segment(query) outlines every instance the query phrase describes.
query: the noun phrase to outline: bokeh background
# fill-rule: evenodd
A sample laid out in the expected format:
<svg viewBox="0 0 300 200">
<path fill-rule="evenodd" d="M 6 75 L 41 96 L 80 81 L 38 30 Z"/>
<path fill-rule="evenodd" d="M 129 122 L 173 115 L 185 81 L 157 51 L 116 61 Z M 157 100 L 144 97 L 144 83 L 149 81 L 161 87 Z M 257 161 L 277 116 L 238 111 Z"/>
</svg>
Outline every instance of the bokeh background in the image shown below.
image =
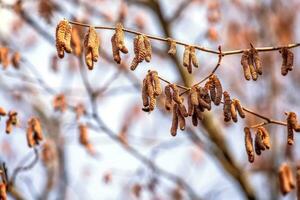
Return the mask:
<svg viewBox="0 0 300 200">
<path fill-rule="evenodd" d="M 153 54 L 151 63 L 141 63 L 135 72 L 128 69 L 133 56 L 133 34 L 126 34 L 126 44 L 129 49 L 129 54 L 123 56 L 121 66 L 113 62 L 110 39 L 114 31 L 106 30 L 97 30 L 101 40 L 100 58 L 93 70 L 89 72 L 80 55 L 66 54 L 63 60 L 56 56 L 55 41 L 55 28 L 59 21 L 65 19 L 103 26 L 113 26 L 120 20 L 126 28 L 157 36 L 175 38 L 186 43 L 199 45 L 216 50 L 220 44 L 223 50 L 246 49 L 251 42 L 255 47 L 276 46 L 300 42 L 299 18 L 300 0 L 268 0 L 262 1 L 248 0 L 97 0 L 0 0 L 0 46 L 7 46 L 11 52 L 20 52 L 22 58 L 19 70 L 10 66 L 0 71 L 0 105 L 8 110 L 16 110 L 20 119 L 20 125 L 9 135 L 5 135 L 5 120 L 1 120 L 0 158 L 7 166 L 9 176 L 17 167 L 29 165 L 37 156 L 28 146 L 25 137 L 27 120 L 34 115 L 41 119 L 46 140 L 37 148 L 39 154 L 43 154 L 44 144 L 48 144 L 51 153 L 50 160 L 43 159 L 45 155 L 40 155 L 37 162 L 32 166 L 18 175 L 13 187 L 17 191 L 10 193 L 9 199 L 106 199 L 149 199 L 153 200 L 176 199 L 293 199 L 297 198 L 295 190 L 284 197 L 280 194 L 278 183 L 278 168 L 281 163 L 288 162 L 295 170 L 299 157 L 299 139 L 297 135 L 294 147 L 286 147 L 286 126 L 266 125 L 271 134 L 272 148 L 256 158 L 253 164 L 248 163 L 244 145 L 243 127 L 264 121 L 250 114 L 236 123 L 223 123 L 222 107 L 215 107 L 205 114 L 205 120 L 197 127 L 193 127 L 188 119 L 186 131 L 178 131 L 177 137 L 172 137 L 169 133 L 172 115 L 163 108 L 163 95 L 159 100 L 156 110 L 150 114 L 142 112 L 141 83 L 149 69 L 158 71 L 159 75 L 173 83 L 190 86 L 209 74 L 216 64 L 219 57 L 209 53 L 197 51 L 200 66 L 190 76 L 182 66 L 183 46 L 178 46 L 177 56 L 172 57 L 167 54 L 167 43 L 152 40 Z M 263 66 L 263 75 L 256 81 L 245 81 L 240 63 L 240 55 L 224 56 L 220 67 L 216 73 L 220 79 L 224 88 L 234 97 L 239 99 L 244 106 L 271 118 L 284 121 L 286 117 L 283 112 L 292 111 L 299 113 L 298 94 L 300 71 L 298 67 L 300 50 L 295 48 L 294 70 L 284 77 L 280 75 L 281 57 L 278 51 L 260 53 Z M 88 125 L 88 136 L 94 149 L 93 153 L 79 143 L 78 127 L 80 123 Z M 57 94 L 64 94 L 68 105 L 67 110 L 63 113 L 53 110 L 53 100 Z M 75 110 L 78 104 L 83 104 L 87 112 L 78 121 Z M 82 42 L 87 28 L 76 27 L 80 34 Z M 95 99 L 90 99 L 93 92 Z"/>
</svg>

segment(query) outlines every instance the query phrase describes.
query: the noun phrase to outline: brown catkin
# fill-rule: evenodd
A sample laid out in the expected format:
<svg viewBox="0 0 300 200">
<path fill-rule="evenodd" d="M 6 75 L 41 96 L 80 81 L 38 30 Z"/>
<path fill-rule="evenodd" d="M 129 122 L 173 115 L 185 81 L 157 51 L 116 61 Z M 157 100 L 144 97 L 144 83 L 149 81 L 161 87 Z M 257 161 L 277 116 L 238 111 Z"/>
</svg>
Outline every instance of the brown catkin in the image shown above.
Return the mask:
<svg viewBox="0 0 300 200">
<path fill-rule="evenodd" d="M 147 92 L 149 99 L 149 107 L 150 111 L 154 110 L 154 109 L 156 102 L 154 94 L 154 88 L 152 84 L 152 80 L 151 75 L 149 72 L 146 77 Z"/>
<path fill-rule="evenodd" d="M 125 45 L 125 35 L 123 29 L 123 25 L 121 23 L 117 23 L 116 25 L 115 34 L 116 45 L 119 51 L 120 50 L 122 53 L 127 54 L 128 52 L 128 50 L 126 46 Z"/>
<path fill-rule="evenodd" d="M 197 87 L 195 86 L 193 86 L 189 92 L 188 99 L 188 115 L 191 116 L 193 115 L 194 111 L 194 107 L 199 105 L 198 98 Z"/>
<path fill-rule="evenodd" d="M 206 83 L 207 84 L 205 85 L 209 87 L 210 95 L 211 100 L 215 103 L 216 99 L 216 94 L 215 85 L 212 75 Z"/>
<path fill-rule="evenodd" d="M 279 181 L 280 189 L 282 194 L 285 195 L 291 191 L 291 189 L 288 178 L 286 175 L 286 163 L 284 163 L 280 166 L 278 176 L 279 174 Z"/>
<path fill-rule="evenodd" d="M 258 127 L 259 130 L 260 128 L 260 130 L 262 134 L 262 141 L 264 145 L 266 148 L 266 149 L 270 149 L 271 147 L 270 139 L 270 135 L 268 131 L 262 126 Z"/>
<path fill-rule="evenodd" d="M 172 55 L 173 56 L 177 55 L 176 54 L 176 43 L 173 39 L 169 38 L 167 39 L 169 46 L 168 54 Z"/>
<path fill-rule="evenodd" d="M 142 62 L 145 58 L 147 53 L 146 51 L 144 37 L 143 35 L 138 35 L 137 38 L 138 36 L 137 43 L 137 57 L 139 62 Z"/>
<path fill-rule="evenodd" d="M 255 151 L 257 155 L 260 155 L 262 150 L 263 152 L 265 149 L 265 147 L 263 143 L 262 133 L 260 129 L 258 129 L 256 133 L 255 140 Z"/>
<path fill-rule="evenodd" d="M 203 115 L 201 111 L 198 107 L 195 106 L 194 111 L 196 113 L 197 117 L 200 121 L 203 120 Z"/>
<path fill-rule="evenodd" d="M 171 84 L 170 87 L 172 88 L 173 92 L 173 96 L 172 96 L 174 101 L 178 104 L 181 104 L 183 100 L 182 99 L 180 96 L 179 91 L 179 90 L 176 84 Z"/>
<path fill-rule="evenodd" d="M 245 138 L 245 146 L 248 157 L 248 161 L 251 163 L 255 162 L 254 161 L 255 156 L 254 151 L 253 144 L 253 140 L 252 138 L 250 129 L 247 127 L 244 128 Z"/>
<path fill-rule="evenodd" d="M 200 97 L 203 101 L 202 101 L 198 99 L 200 105 L 200 101 L 201 102 L 201 106 L 207 109 L 207 110 L 211 110 L 211 101 L 208 91 L 208 89 L 204 87 L 199 87 L 198 90 Z"/>
<path fill-rule="evenodd" d="M 294 142 L 294 130 L 296 129 L 298 132 L 298 126 L 297 117 L 296 113 L 293 112 L 289 112 L 287 118 L 287 144 L 292 145 Z"/>
<path fill-rule="evenodd" d="M 253 58 L 251 52 L 248 59 L 248 61 L 249 67 L 252 79 L 252 80 L 256 81 L 258 77 L 257 74 L 256 70 L 254 66 Z"/>
<path fill-rule="evenodd" d="M 188 117 L 188 113 L 184 104 L 183 103 L 178 105 L 178 109 L 180 113 L 183 117 Z"/>
<path fill-rule="evenodd" d="M 185 119 L 181 112 L 180 107 L 180 106 L 184 104 L 179 104 L 181 105 L 177 105 L 177 112 L 179 127 L 182 131 L 183 130 L 185 129 L 185 123 L 186 125 L 185 120 Z"/>
<path fill-rule="evenodd" d="M 241 64 L 243 68 L 244 76 L 246 80 L 250 80 L 251 76 L 249 65 L 248 61 L 249 59 L 249 51 L 247 50 L 245 51 L 244 51 L 241 57 Z"/>
<path fill-rule="evenodd" d="M 169 110 L 167 111 L 171 110 L 172 104 L 172 97 L 173 99 L 171 91 L 171 87 L 170 85 L 166 85 L 164 91 L 166 97 L 165 98 L 165 106 L 166 110 Z"/>
<path fill-rule="evenodd" d="M 86 35 L 85 36 L 84 42 L 85 50 L 85 58 L 88 69 L 92 70 L 94 65 L 93 61 L 94 62 L 97 62 L 99 55 L 100 40 L 98 35 L 94 27 L 89 27 L 89 29 Z"/>
<path fill-rule="evenodd" d="M 12 56 L 11 60 L 12 64 L 15 69 L 19 69 L 20 65 L 21 56 L 19 52 L 15 52 Z"/>
<path fill-rule="evenodd" d="M 219 105 L 221 102 L 223 91 L 222 86 L 220 81 L 216 75 L 212 75 L 215 86 L 216 92 L 215 104 L 215 105 Z"/>
<path fill-rule="evenodd" d="M 188 67 L 190 63 L 189 60 L 190 62 L 190 46 L 185 46 L 185 48 L 183 56 L 183 65 L 184 67 Z"/>
<path fill-rule="evenodd" d="M 241 118 L 245 118 L 245 112 L 244 112 L 240 102 L 238 99 L 233 99 L 234 104 L 237 111 L 238 111 L 239 115 Z"/>
<path fill-rule="evenodd" d="M 234 103 L 234 101 L 232 101 L 231 104 L 231 108 L 230 108 L 232 120 L 235 122 L 237 122 L 238 121 L 236 109 Z"/>
<path fill-rule="evenodd" d="M 223 94 L 224 102 L 223 110 L 224 114 L 224 120 L 225 122 L 229 122 L 231 119 L 231 107 L 232 101 L 231 101 L 229 93 L 226 91 L 225 90 Z"/>
<path fill-rule="evenodd" d="M 294 57 L 293 52 L 288 49 L 289 48 L 284 47 L 278 52 L 280 52 L 282 56 L 282 60 L 281 73 L 283 76 L 287 75 L 288 71 L 291 71 L 293 68 L 293 63 Z"/>
<path fill-rule="evenodd" d="M 195 47 L 191 46 L 193 47 L 190 47 L 190 54 L 192 55 L 190 55 L 192 63 L 194 67 L 198 68 L 199 66 L 198 60 L 196 54 Z"/>
<path fill-rule="evenodd" d="M 152 81 L 154 86 L 154 92 L 155 96 L 159 96 L 162 92 L 161 85 L 160 86 L 160 81 L 157 71 L 152 71 L 150 72 Z"/>
<path fill-rule="evenodd" d="M 72 52 L 71 43 L 71 38 L 72 28 L 68 21 L 64 19 L 65 20 L 60 21 L 56 28 L 56 45 L 57 53 L 60 58 L 63 58 L 64 56 L 64 51 L 68 52 L 66 53 L 70 53 Z"/>
<path fill-rule="evenodd" d="M 119 48 L 118 48 L 116 40 L 116 34 L 114 34 L 111 39 L 112 47 L 113 58 L 116 63 L 119 64 L 121 63 L 121 60 Z"/>
<path fill-rule="evenodd" d="M 261 63 L 258 52 L 254 47 L 253 48 L 252 46 L 250 51 L 252 56 L 253 62 L 254 66 L 255 64 L 255 69 L 257 73 L 257 74 L 262 75 L 262 68 Z"/>
<path fill-rule="evenodd" d="M 145 56 L 145 60 L 146 62 L 150 62 L 152 55 L 152 48 L 151 43 L 148 37 L 146 36 L 144 36 L 144 43 L 146 55 Z"/>
<path fill-rule="evenodd" d="M 171 127 L 170 132 L 172 136 L 176 136 L 178 127 L 178 121 L 177 108 L 177 104 L 175 103 L 174 102 L 173 106 L 172 110 L 173 108 L 172 114 L 173 112 L 172 123 Z"/>
</svg>

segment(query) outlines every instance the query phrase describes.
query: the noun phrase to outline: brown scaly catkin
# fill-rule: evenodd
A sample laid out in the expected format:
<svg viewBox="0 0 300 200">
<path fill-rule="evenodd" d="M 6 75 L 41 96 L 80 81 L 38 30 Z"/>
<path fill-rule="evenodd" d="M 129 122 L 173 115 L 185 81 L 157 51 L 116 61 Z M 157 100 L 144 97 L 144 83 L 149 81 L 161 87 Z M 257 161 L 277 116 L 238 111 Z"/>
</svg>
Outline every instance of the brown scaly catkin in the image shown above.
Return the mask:
<svg viewBox="0 0 300 200">
<path fill-rule="evenodd" d="M 191 116 L 193 115 L 194 111 L 194 107 L 199 105 L 198 96 L 197 90 L 197 86 L 193 86 L 189 92 L 188 99 L 188 115 Z"/>
<path fill-rule="evenodd" d="M 190 49 L 190 54 L 192 55 L 190 55 L 192 63 L 194 67 L 198 68 L 199 66 L 198 60 L 196 54 L 195 47 L 191 46 Z"/>
<path fill-rule="evenodd" d="M 229 122 L 231 119 L 231 104 L 232 104 L 229 93 L 226 91 L 225 90 L 223 94 L 224 102 L 223 110 L 224 114 L 224 120 L 225 122 Z"/>
<path fill-rule="evenodd" d="M 116 34 L 114 34 L 111 39 L 112 47 L 113 58 L 115 62 L 119 64 L 121 63 L 121 59 L 119 49 L 116 42 Z"/>
<path fill-rule="evenodd" d="M 99 54 L 100 40 L 98 35 L 94 27 L 90 26 L 88 31 L 84 38 L 85 56 L 85 60 L 89 70 L 92 70 L 94 66 L 94 62 L 97 62 L 98 60 Z"/>
<path fill-rule="evenodd" d="M 263 141 L 263 137 L 262 133 L 260 129 L 257 129 L 256 135 L 255 138 L 255 151 L 257 155 L 261 155 L 261 151 L 264 151 L 266 149 L 264 144 Z"/>
<path fill-rule="evenodd" d="M 146 50 L 145 46 L 144 37 L 143 35 L 139 35 L 135 37 L 133 42 L 134 46 L 134 50 L 135 56 L 132 61 L 130 68 L 132 71 L 136 69 L 139 63 L 140 63 L 145 59 L 146 55 Z"/>
<path fill-rule="evenodd" d="M 279 52 L 281 53 L 282 57 L 282 63 L 281 70 L 281 74 L 284 76 L 288 74 L 288 71 L 292 71 L 293 67 L 293 64 L 294 56 L 293 52 L 288 49 L 289 48 L 283 47 Z"/>
<path fill-rule="evenodd" d="M 300 131 L 300 128 L 299 127 L 296 113 L 292 112 L 289 112 L 287 118 L 287 142 L 290 146 L 291 145 L 294 143 L 294 130 L 298 132 Z"/>
<path fill-rule="evenodd" d="M 171 84 L 170 87 L 172 88 L 173 92 L 173 96 L 172 96 L 174 101 L 178 104 L 181 104 L 183 100 L 182 99 L 180 96 L 179 90 L 176 84 Z"/>
<path fill-rule="evenodd" d="M 208 92 L 207 88 L 203 87 L 197 87 L 198 93 L 198 101 L 201 107 L 202 107 L 208 110 L 211 110 L 211 100 L 209 95 Z"/>
<path fill-rule="evenodd" d="M 183 65 L 184 67 L 188 67 L 189 66 L 190 54 L 190 46 L 185 46 L 185 48 L 183 56 Z"/>
<path fill-rule="evenodd" d="M 128 53 L 128 50 L 126 46 L 125 45 L 125 35 L 123 29 L 123 25 L 121 23 L 117 23 L 116 25 L 115 34 L 117 48 L 123 53 L 126 54 Z"/>
<path fill-rule="evenodd" d="M 173 39 L 169 38 L 167 39 L 169 46 L 168 54 L 172 55 L 173 56 L 177 55 L 176 54 L 176 43 Z"/>
<path fill-rule="evenodd" d="M 170 132 L 172 136 L 176 136 L 177 135 L 178 123 L 177 107 L 177 105 L 175 102 L 173 105 L 172 112 L 173 116 L 172 117 L 172 123 L 171 127 Z"/>
<path fill-rule="evenodd" d="M 166 85 L 164 91 L 166 97 L 165 98 L 165 106 L 166 110 L 169 110 L 167 111 L 171 110 L 172 104 L 172 99 L 173 99 L 171 91 L 171 87 L 170 85 Z"/>
<path fill-rule="evenodd" d="M 177 113 L 176 111 L 178 118 L 179 127 L 181 130 L 185 130 L 185 125 L 186 125 L 184 116 L 182 114 L 179 108 L 180 106 L 179 104 L 177 107 Z"/>
<path fill-rule="evenodd" d="M 280 188 L 282 194 L 285 195 L 291 191 L 291 189 L 288 178 L 286 175 L 286 170 L 285 172 L 286 168 L 285 170 L 286 166 L 286 163 L 284 163 L 280 166 L 278 174 L 279 178 L 279 182 Z"/>
<path fill-rule="evenodd" d="M 247 127 L 244 128 L 245 138 L 245 146 L 248 157 L 248 161 L 251 163 L 255 162 L 254 161 L 255 156 L 254 151 L 253 144 L 253 140 L 252 138 L 250 129 Z"/>
<path fill-rule="evenodd" d="M 215 84 L 212 76 L 211 76 L 208 81 L 207 81 L 205 85 L 209 87 L 210 95 L 211 99 L 215 104 L 216 99 L 216 95 Z"/>
<path fill-rule="evenodd" d="M 234 101 L 232 101 L 230 110 L 231 112 L 231 116 L 233 121 L 236 122 L 238 121 L 236 109 L 234 103 Z"/>
<path fill-rule="evenodd" d="M 64 52 L 70 53 L 72 52 L 71 43 L 71 36 L 72 28 L 68 21 L 64 19 L 65 20 L 60 21 L 56 28 L 56 47 L 59 58 L 63 58 L 64 56 Z"/>
<path fill-rule="evenodd" d="M 242 55 L 241 58 L 241 64 L 243 68 L 244 76 L 246 80 L 250 80 L 251 76 L 251 74 L 248 61 L 249 59 L 249 51 L 247 50 L 245 50 Z"/>
<path fill-rule="evenodd" d="M 9 60 L 8 56 L 9 50 L 7 47 L 0 47 L 0 62 L 2 65 L 4 69 L 8 69 L 7 68 L 9 65 Z"/>
<path fill-rule="evenodd" d="M 293 189 L 295 188 L 295 182 L 292 171 L 291 167 L 289 165 L 285 165 L 284 170 L 284 172 L 287 178 L 290 188 Z"/>
<path fill-rule="evenodd" d="M 259 128 L 262 134 L 262 141 L 264 145 L 266 148 L 266 149 L 270 149 L 271 148 L 270 139 L 270 135 L 268 131 L 262 126 L 260 126 L 259 125 L 258 130 Z"/>
<path fill-rule="evenodd" d="M 188 113 L 184 104 L 182 103 L 183 104 L 178 104 L 178 109 L 180 113 L 183 117 L 188 117 Z"/>
<path fill-rule="evenodd" d="M 11 60 L 12 64 L 15 69 L 19 69 L 20 65 L 21 56 L 19 52 L 14 52 L 16 53 L 13 53 Z"/>
<path fill-rule="evenodd" d="M 149 72 L 146 77 L 147 92 L 149 99 L 149 110 L 152 111 L 153 111 L 156 103 L 156 100 L 154 94 L 155 96 L 154 91 L 154 86 L 152 84 L 151 74 Z"/>
<path fill-rule="evenodd" d="M 257 74 L 256 70 L 254 66 L 253 58 L 251 52 L 250 53 L 248 60 L 249 67 L 252 79 L 252 80 L 256 81 L 258 77 Z"/>
<path fill-rule="evenodd" d="M 233 99 L 233 102 L 237 111 L 238 111 L 239 115 L 241 118 L 245 118 L 245 112 L 244 112 L 240 102 L 238 99 Z"/>
<path fill-rule="evenodd" d="M 156 71 L 152 71 L 150 72 L 151 76 L 151 79 L 153 83 L 154 87 L 154 92 L 155 96 L 159 96 L 162 92 L 160 81 L 158 76 L 158 72 Z"/>
<path fill-rule="evenodd" d="M 1 184 L 0 182 L 0 199 L 3 200 L 7 200 L 7 191 L 6 184 L 2 182 Z"/>
<path fill-rule="evenodd" d="M 145 59 L 146 62 L 150 62 L 151 61 L 152 53 L 152 48 L 151 43 L 148 37 L 146 36 L 144 36 L 144 44 L 146 52 Z"/>
<path fill-rule="evenodd" d="M 260 58 L 257 50 L 252 46 L 251 47 L 250 51 L 252 56 L 253 62 L 254 66 L 255 64 L 255 69 L 258 74 L 261 75 L 262 75 L 262 68 Z"/>
<path fill-rule="evenodd" d="M 216 92 L 215 103 L 214 101 L 215 105 L 219 105 L 221 102 L 223 91 L 222 86 L 220 81 L 216 75 L 212 75 L 213 80 L 215 87 Z"/>
</svg>

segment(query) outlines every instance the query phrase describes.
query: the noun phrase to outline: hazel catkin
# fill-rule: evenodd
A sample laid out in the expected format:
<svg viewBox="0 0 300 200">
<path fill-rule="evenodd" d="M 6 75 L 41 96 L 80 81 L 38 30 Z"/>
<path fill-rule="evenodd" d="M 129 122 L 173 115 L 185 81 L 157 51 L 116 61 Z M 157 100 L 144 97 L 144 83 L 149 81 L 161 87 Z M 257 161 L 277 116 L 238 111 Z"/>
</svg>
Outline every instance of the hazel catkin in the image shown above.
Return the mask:
<svg viewBox="0 0 300 200">
<path fill-rule="evenodd" d="M 232 104 L 229 93 L 226 91 L 225 90 L 223 94 L 224 102 L 223 110 L 224 116 L 224 120 L 225 122 L 229 122 L 231 119 L 231 102 Z"/>
<path fill-rule="evenodd" d="M 255 162 L 254 161 L 255 156 L 254 151 L 253 144 L 253 140 L 252 138 L 250 129 L 247 127 L 245 127 L 244 129 L 245 137 L 244 135 L 245 139 L 245 146 L 248 157 L 248 161 L 251 163 Z"/>
<path fill-rule="evenodd" d="M 238 99 L 233 99 L 233 102 L 237 111 L 238 111 L 239 115 L 241 118 L 245 118 L 245 112 L 244 112 L 240 102 Z"/>
<path fill-rule="evenodd" d="M 72 28 L 68 21 L 64 19 L 65 20 L 60 21 L 56 28 L 56 47 L 59 58 L 63 58 L 64 56 L 64 52 L 70 53 L 72 52 L 71 43 L 71 36 Z"/>
<path fill-rule="evenodd" d="M 89 70 L 92 70 L 94 66 L 94 62 L 97 62 L 98 60 L 99 55 L 100 39 L 94 27 L 90 26 L 88 31 L 84 38 L 85 56 L 85 60 Z"/>
<path fill-rule="evenodd" d="M 292 51 L 285 47 L 283 47 L 279 52 L 281 53 L 282 57 L 282 63 L 281 70 L 281 74 L 284 76 L 288 74 L 288 71 L 292 71 L 293 67 L 294 55 Z"/>
<path fill-rule="evenodd" d="M 123 29 L 123 25 L 121 23 L 117 23 L 116 25 L 115 34 L 115 39 L 116 45 L 119 50 L 120 51 L 125 54 L 129 53 L 128 52 L 128 50 L 126 46 L 125 45 L 125 35 Z"/>
<path fill-rule="evenodd" d="M 167 39 L 169 46 L 168 54 L 172 55 L 173 56 L 177 55 L 176 54 L 176 43 L 173 39 L 169 38 Z"/>
<path fill-rule="evenodd" d="M 172 104 L 172 99 L 173 99 L 171 91 L 171 87 L 170 85 L 166 85 L 164 90 L 165 96 L 165 106 L 166 110 L 171 110 Z"/>
<path fill-rule="evenodd" d="M 243 68 L 244 76 L 246 80 L 250 80 L 251 76 L 251 74 L 248 61 L 249 59 L 249 51 L 247 50 L 245 50 L 242 55 L 241 58 L 241 64 Z"/>
<path fill-rule="evenodd" d="M 145 60 L 146 62 L 150 62 L 152 55 L 152 48 L 151 43 L 148 37 L 146 36 L 144 36 L 144 43 L 146 56 L 145 54 Z"/>
<path fill-rule="evenodd" d="M 251 45 L 250 53 L 252 58 L 252 62 L 255 66 L 255 71 L 258 73 L 256 74 L 262 75 L 262 68 L 260 58 L 257 50 Z"/>
<path fill-rule="evenodd" d="M 178 123 L 177 107 L 177 104 L 175 103 L 173 104 L 172 113 L 172 123 L 171 127 L 170 132 L 172 136 L 176 136 L 177 135 Z"/>
</svg>

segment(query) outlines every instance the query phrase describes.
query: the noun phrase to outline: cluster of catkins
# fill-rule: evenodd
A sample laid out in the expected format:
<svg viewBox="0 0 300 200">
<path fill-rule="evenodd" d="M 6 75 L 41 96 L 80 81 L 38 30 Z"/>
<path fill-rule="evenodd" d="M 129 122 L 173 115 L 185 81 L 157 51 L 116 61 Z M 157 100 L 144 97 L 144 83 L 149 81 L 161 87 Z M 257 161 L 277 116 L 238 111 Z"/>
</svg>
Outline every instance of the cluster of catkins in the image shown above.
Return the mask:
<svg viewBox="0 0 300 200">
<path fill-rule="evenodd" d="M 286 163 L 282 163 L 280 167 L 279 168 L 278 174 L 280 190 L 283 195 L 285 195 L 290 192 L 297 186 L 297 190 L 298 194 L 297 193 L 298 200 L 300 196 L 300 174 L 300 170 L 299 166 L 297 167 L 296 178 L 296 184 L 295 182 L 292 170 L 290 166 Z"/>
<path fill-rule="evenodd" d="M 9 56 L 9 49 L 6 47 L 0 47 L 0 64 L 2 64 L 3 68 L 3 69 L 7 69 L 11 62 L 12 65 L 15 69 L 19 69 L 20 64 L 21 56 L 19 52 L 14 52 L 11 57 L 10 59 Z"/>
<path fill-rule="evenodd" d="M 257 155 L 261 155 L 261 152 L 267 149 L 270 149 L 271 145 L 270 142 L 270 138 L 269 133 L 263 126 L 259 126 L 255 134 L 254 147 L 253 146 L 253 141 L 252 134 L 250 130 L 250 128 L 246 127 L 244 128 L 245 138 L 245 146 L 248 157 L 248 161 L 251 163 L 254 162 L 255 157 L 254 150 Z"/>
<path fill-rule="evenodd" d="M 258 77 L 258 75 L 262 75 L 262 68 L 261 63 L 258 52 L 252 45 L 251 46 L 250 50 L 245 50 L 242 55 L 241 58 L 241 64 L 243 68 L 244 74 L 244 76 L 246 80 L 250 80 L 252 77 L 252 80 L 256 81 Z M 279 54 L 280 52 L 282 56 L 282 60 L 281 73 L 284 76 L 288 74 L 288 71 L 292 71 L 293 67 L 294 55 L 292 51 L 288 48 L 284 47 L 279 50 Z"/>
<path fill-rule="evenodd" d="M 203 119 L 203 115 L 202 113 L 206 110 L 211 110 L 211 101 L 217 106 L 221 104 L 222 96 L 224 99 L 224 105 L 223 109 L 224 113 L 224 121 L 227 122 L 231 121 L 237 122 L 237 113 L 239 113 L 240 117 L 244 119 L 245 114 L 239 100 L 235 99 L 231 100 L 229 95 L 227 91 L 223 91 L 221 83 L 217 76 L 213 74 L 206 83 L 204 87 L 201 87 L 197 85 L 192 86 L 188 91 L 187 100 L 188 108 L 187 110 L 184 103 L 184 99 L 180 93 L 178 86 L 170 83 L 164 87 L 165 101 L 165 109 L 172 112 L 172 123 L 170 131 L 172 136 L 176 136 L 178 127 L 182 130 L 184 130 L 186 125 L 185 118 L 191 115 L 193 125 L 196 126 L 198 125 L 198 121 Z M 156 98 L 162 93 L 158 75 L 156 71 L 148 71 L 148 73 L 144 79 L 143 82 L 142 90 L 143 110 L 147 112 L 154 110 L 156 103 Z"/>
</svg>

